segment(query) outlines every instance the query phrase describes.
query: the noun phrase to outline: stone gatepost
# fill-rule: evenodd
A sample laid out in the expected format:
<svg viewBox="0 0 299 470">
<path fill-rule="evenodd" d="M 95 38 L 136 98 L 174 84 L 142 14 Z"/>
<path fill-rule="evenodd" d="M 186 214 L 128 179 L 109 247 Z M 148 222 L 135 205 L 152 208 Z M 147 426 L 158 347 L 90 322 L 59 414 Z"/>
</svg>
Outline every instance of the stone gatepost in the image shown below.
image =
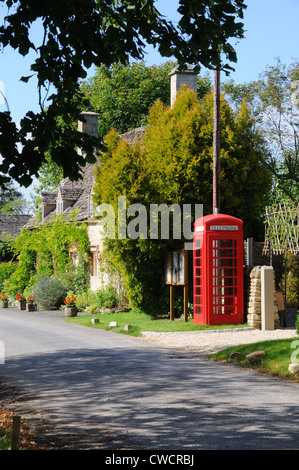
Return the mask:
<svg viewBox="0 0 299 470">
<path fill-rule="evenodd" d="M 262 266 L 255 266 L 252 270 L 250 274 L 250 280 L 249 297 L 247 313 L 247 321 L 248 325 L 253 327 L 257 329 L 262 329 L 262 293 L 261 278 Z M 272 300 L 267 299 L 267 304 L 271 313 L 267 315 L 273 315 L 274 328 L 280 328 L 280 323 L 278 313 L 278 305 L 276 295 L 275 286 L 274 271 L 273 273 L 273 278 L 272 282 L 273 286 L 271 297 L 272 295 Z"/>
</svg>

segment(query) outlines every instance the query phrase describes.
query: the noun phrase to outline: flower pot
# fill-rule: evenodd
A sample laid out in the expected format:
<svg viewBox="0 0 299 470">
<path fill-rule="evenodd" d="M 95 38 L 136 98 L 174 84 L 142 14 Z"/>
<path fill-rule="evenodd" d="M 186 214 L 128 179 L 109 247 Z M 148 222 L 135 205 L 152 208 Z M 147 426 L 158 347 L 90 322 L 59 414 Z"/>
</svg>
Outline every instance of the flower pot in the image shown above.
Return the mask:
<svg viewBox="0 0 299 470">
<path fill-rule="evenodd" d="M 19 301 L 18 308 L 20 310 L 25 310 L 26 308 L 26 301 L 21 301 L 20 303 Z"/>
<path fill-rule="evenodd" d="M 8 301 L 1 301 L 0 306 L 0 308 L 8 308 Z"/>
<path fill-rule="evenodd" d="M 35 311 L 36 311 L 36 304 L 32 303 L 27 303 L 26 306 L 26 311 L 30 312 Z"/>
<path fill-rule="evenodd" d="M 77 307 L 66 307 L 65 310 L 65 316 L 70 317 L 78 316 L 77 315 Z"/>
</svg>

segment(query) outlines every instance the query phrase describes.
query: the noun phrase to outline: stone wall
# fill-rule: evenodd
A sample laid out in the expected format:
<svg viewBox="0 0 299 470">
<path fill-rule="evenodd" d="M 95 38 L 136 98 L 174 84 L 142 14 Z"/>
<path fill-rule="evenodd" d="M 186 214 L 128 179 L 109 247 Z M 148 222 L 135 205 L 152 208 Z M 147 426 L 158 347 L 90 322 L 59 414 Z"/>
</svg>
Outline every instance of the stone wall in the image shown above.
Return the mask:
<svg viewBox="0 0 299 470">
<path fill-rule="evenodd" d="M 249 275 L 250 282 L 249 283 L 249 295 L 247 305 L 247 321 L 248 325 L 253 327 L 257 329 L 261 329 L 261 270 L 262 266 L 255 266 L 251 271 Z M 278 304 L 276 295 L 275 282 L 275 276 L 273 276 L 274 293 L 273 304 L 274 327 L 276 329 L 280 328 L 280 324 L 278 312 Z"/>
</svg>

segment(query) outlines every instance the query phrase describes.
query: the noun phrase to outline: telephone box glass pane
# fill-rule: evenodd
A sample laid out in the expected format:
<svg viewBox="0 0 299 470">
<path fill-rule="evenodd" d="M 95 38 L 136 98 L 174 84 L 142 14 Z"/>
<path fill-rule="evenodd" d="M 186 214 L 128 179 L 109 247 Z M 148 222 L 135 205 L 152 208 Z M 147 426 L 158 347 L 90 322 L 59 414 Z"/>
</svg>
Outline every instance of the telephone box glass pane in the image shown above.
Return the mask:
<svg viewBox="0 0 299 470">
<path fill-rule="evenodd" d="M 213 278 L 213 286 L 217 286 L 213 290 L 213 313 L 219 315 L 230 315 L 234 313 L 235 297 L 237 288 L 236 287 L 236 240 L 228 239 L 212 240 L 213 270 L 212 268 Z"/>
</svg>

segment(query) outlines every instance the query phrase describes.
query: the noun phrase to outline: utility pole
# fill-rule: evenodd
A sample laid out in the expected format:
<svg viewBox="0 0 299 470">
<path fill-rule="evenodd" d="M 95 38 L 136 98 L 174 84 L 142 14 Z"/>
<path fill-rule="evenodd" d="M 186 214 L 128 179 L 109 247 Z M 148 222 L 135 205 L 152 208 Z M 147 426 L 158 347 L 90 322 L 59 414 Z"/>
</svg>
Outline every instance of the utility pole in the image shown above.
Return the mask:
<svg viewBox="0 0 299 470">
<path fill-rule="evenodd" d="M 213 132 L 213 213 L 215 214 L 220 212 L 220 72 L 219 68 L 215 65 L 214 72 L 214 109 Z"/>
</svg>

